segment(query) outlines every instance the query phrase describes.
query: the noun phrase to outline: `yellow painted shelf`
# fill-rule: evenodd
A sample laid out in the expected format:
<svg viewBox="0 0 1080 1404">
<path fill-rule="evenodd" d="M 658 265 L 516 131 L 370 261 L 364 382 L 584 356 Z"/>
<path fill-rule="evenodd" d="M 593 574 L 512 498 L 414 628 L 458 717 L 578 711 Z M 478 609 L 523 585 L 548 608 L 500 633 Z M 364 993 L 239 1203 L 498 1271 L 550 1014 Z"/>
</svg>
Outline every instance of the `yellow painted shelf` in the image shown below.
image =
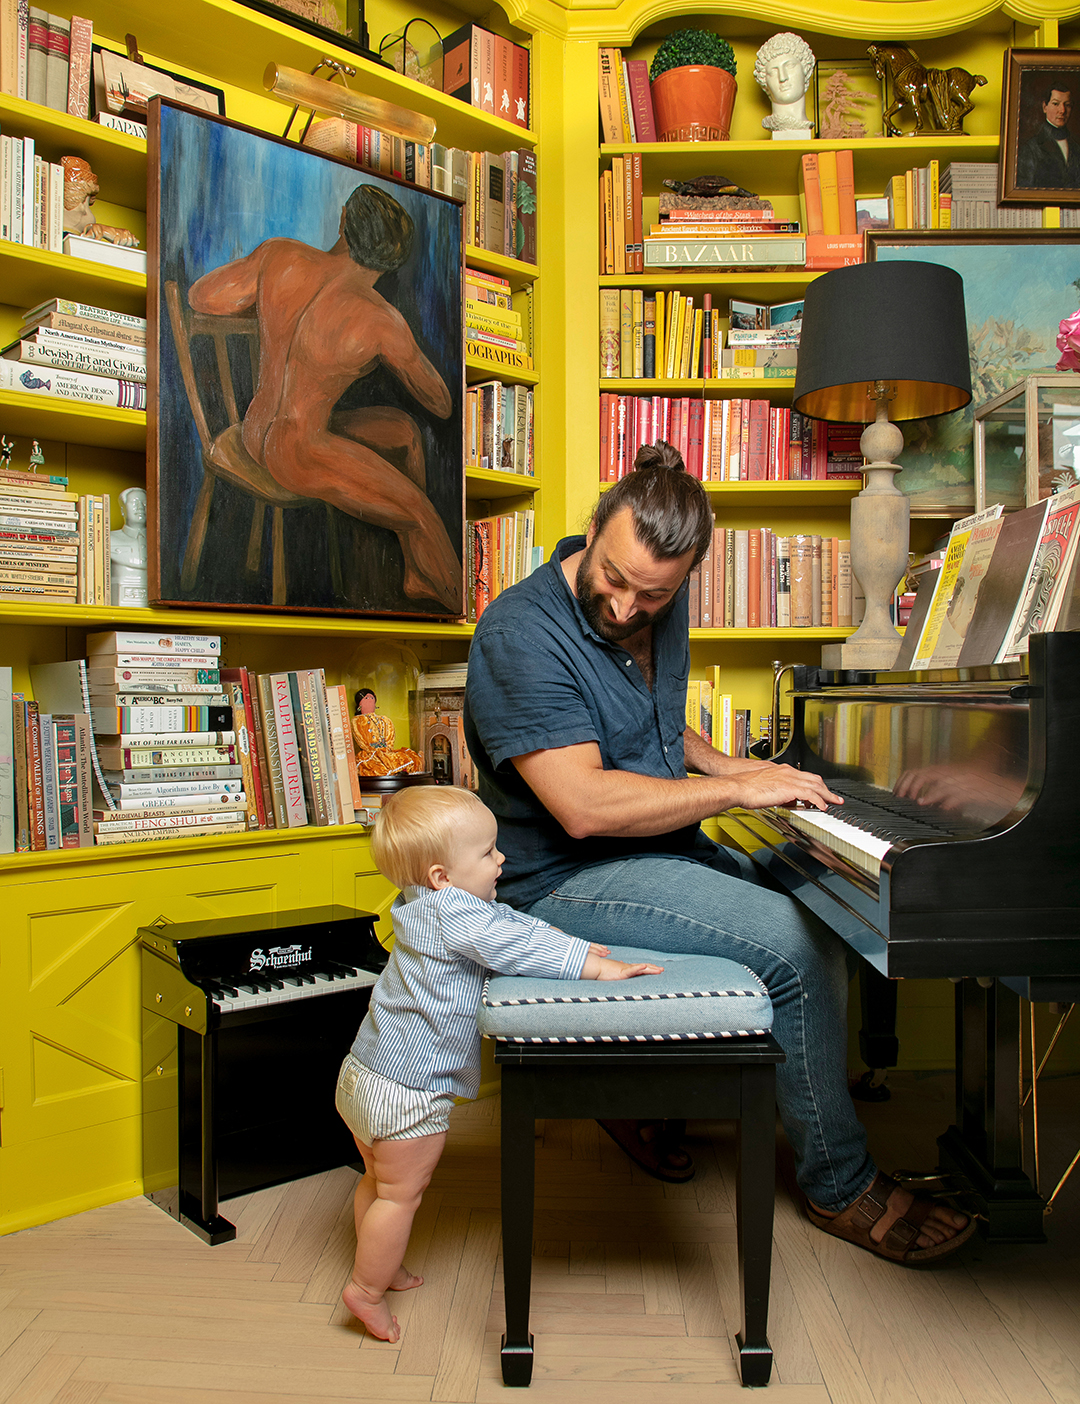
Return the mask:
<svg viewBox="0 0 1080 1404">
<path fill-rule="evenodd" d="M 540 486 L 539 480 L 535 476 L 512 473 L 475 467 L 467 467 L 465 472 L 467 496 L 471 498 L 482 498 L 493 499 L 514 497 L 537 492 Z"/>
<path fill-rule="evenodd" d="M 144 451 L 146 442 L 146 415 L 144 411 L 106 407 L 52 395 L 0 390 L 0 425 L 6 433 L 44 440 L 48 439 L 132 451 Z M 48 368 L 38 368 L 44 379 L 48 378 Z"/>
<path fill-rule="evenodd" d="M 690 629 L 691 640 L 722 640 L 803 640 L 842 641 L 855 631 L 852 627 L 812 626 L 808 628 L 732 628 Z"/>
<path fill-rule="evenodd" d="M 663 179 L 689 180 L 706 173 L 722 173 L 747 189 L 768 196 L 797 192 L 801 158 L 804 153 L 841 150 L 852 150 L 856 190 L 883 190 L 888 179 L 911 166 L 924 166 L 933 157 L 945 165 L 949 160 L 983 162 L 998 160 L 999 140 L 998 136 L 935 136 L 928 137 L 872 138 L 847 141 L 774 141 L 769 140 L 687 143 L 604 144 L 600 149 L 602 160 L 615 155 L 640 154 L 643 159 L 643 190 L 646 197 L 660 194 Z"/>
<path fill-rule="evenodd" d="M 536 134 L 478 110 L 336 45 L 229 0 L 197 0 L 142 6 L 135 15 L 129 0 L 93 0 L 94 30 L 119 40 L 136 26 L 140 47 L 149 54 L 168 55 L 172 63 L 264 95 L 263 76 L 269 62 L 309 72 L 325 56 L 336 58 L 358 70 L 348 84 L 357 90 L 434 118 L 437 125 L 435 141 L 445 146 L 501 151 L 536 145 Z M 281 130 L 287 121 L 290 105 L 282 102 Z"/>
<path fill-rule="evenodd" d="M 185 836 L 167 840 L 152 840 L 145 843 L 112 845 L 0 855 L 0 877 L 13 870 L 36 874 L 45 870 L 74 865 L 84 869 L 86 865 L 126 858 L 147 858 L 154 849 L 162 856 L 225 847 L 233 851 L 255 847 L 337 840 L 350 833 L 359 841 L 370 832 L 359 824 L 254 831 L 216 836 Z"/>
<path fill-rule="evenodd" d="M 145 315 L 147 276 L 92 261 L 0 240 L 0 300 L 25 310 L 57 295 L 133 315 Z"/>
<path fill-rule="evenodd" d="M 798 507 L 843 503 L 861 491 L 862 479 L 832 481 L 760 481 L 704 482 L 703 486 L 715 505 L 722 503 Z M 598 486 L 601 493 L 615 486 L 614 482 L 604 482 Z"/>
<path fill-rule="evenodd" d="M 80 156 L 89 161 L 109 202 L 136 209 L 144 209 L 146 204 L 146 141 L 117 132 L 93 122 L 6 94 L 0 94 L 0 125 L 5 135 L 35 138 L 35 153 L 56 162 L 63 154 Z"/>
<path fill-rule="evenodd" d="M 722 284 L 726 292 L 754 300 L 758 298 L 781 297 L 789 292 L 801 293 L 810 282 L 821 276 L 821 272 L 799 269 L 787 272 L 767 273 L 763 272 L 745 273 L 717 269 L 710 272 L 628 274 L 599 276 L 598 281 L 600 287 L 637 287 L 652 289 L 690 290 L 699 288 L 710 289 Z M 727 317 L 726 308 L 721 306 L 721 315 L 725 321 Z"/>
<path fill-rule="evenodd" d="M 473 628 L 470 624 L 420 619 L 390 619 L 345 615 L 277 614 L 267 611 L 222 611 L 180 607 L 146 609 L 52 603 L 0 602 L 0 624 L 47 624 L 100 631 L 110 624 L 135 626 L 172 632 L 179 628 L 200 632 L 275 635 L 315 635 L 325 637 L 380 636 L 395 638 L 470 638 Z"/>
<path fill-rule="evenodd" d="M 741 398 L 764 394 L 789 399 L 794 383 L 794 376 L 787 378 L 762 378 L 725 380 L 696 378 L 647 380 L 639 378 L 601 379 L 599 383 L 601 392 L 625 394 L 690 396 L 696 398 L 700 395 L 710 399 Z"/>
<path fill-rule="evenodd" d="M 518 291 L 522 288 L 535 282 L 539 276 L 539 267 L 471 245 L 466 245 L 465 258 L 467 266 L 505 278 L 509 281 L 512 291 Z"/>
<path fill-rule="evenodd" d="M 471 383 L 478 380 L 497 379 L 504 382 L 535 386 L 540 382 L 540 376 L 538 371 L 498 365 L 496 362 L 476 359 L 466 353 L 464 362 L 467 380 Z"/>
</svg>

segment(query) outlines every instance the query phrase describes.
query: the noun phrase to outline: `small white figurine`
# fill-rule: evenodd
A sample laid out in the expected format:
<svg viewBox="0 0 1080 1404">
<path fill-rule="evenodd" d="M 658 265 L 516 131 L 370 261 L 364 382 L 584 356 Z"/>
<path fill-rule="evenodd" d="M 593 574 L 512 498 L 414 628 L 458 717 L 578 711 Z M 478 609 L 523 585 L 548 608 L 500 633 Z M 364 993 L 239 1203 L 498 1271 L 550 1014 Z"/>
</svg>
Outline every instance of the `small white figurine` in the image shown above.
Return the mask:
<svg viewBox="0 0 1080 1404">
<path fill-rule="evenodd" d="M 786 32 L 773 35 L 757 52 L 754 71 L 755 79 L 772 101 L 772 113 L 762 120 L 762 126 L 771 132 L 773 140 L 805 140 L 813 137 L 813 123 L 806 113 L 806 95 L 810 86 L 816 62 L 815 56 L 806 41 L 792 33 Z"/>
<path fill-rule="evenodd" d="M 121 529 L 112 531 L 110 537 L 111 582 L 111 604 L 133 607 L 148 607 L 147 572 L 148 553 L 146 524 L 147 520 L 146 492 L 140 488 L 128 488 L 118 495 L 125 524 Z"/>
</svg>

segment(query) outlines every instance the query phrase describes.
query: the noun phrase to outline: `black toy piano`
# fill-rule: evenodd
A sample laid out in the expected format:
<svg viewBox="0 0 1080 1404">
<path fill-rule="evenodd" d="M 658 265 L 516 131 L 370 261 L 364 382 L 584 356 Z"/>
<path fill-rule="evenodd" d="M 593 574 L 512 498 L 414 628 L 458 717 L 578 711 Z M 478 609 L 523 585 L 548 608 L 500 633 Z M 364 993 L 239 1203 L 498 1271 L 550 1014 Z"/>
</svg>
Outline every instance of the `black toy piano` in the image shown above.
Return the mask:
<svg viewBox="0 0 1080 1404">
<path fill-rule="evenodd" d="M 356 1146 L 333 1106 L 337 1073 L 367 1007 L 371 989 L 388 958 L 374 934 L 375 915 L 339 906 L 141 928 L 144 1068 L 143 1133 L 145 1195 L 210 1245 L 234 1239 L 236 1228 L 218 1213 L 219 1200 L 357 1161 Z"/>
<path fill-rule="evenodd" d="M 830 674 L 814 668 L 796 668 L 791 743 L 774 759 L 820 774 L 845 803 L 828 809 L 761 810 L 769 836 L 763 849 L 760 832 L 747 845 L 777 880 L 845 939 L 882 977 L 949 977 L 957 981 L 956 1123 L 938 1140 L 943 1162 L 970 1183 L 992 1240 L 1042 1241 L 1044 1202 L 1023 1169 L 1019 1080 L 1021 998 L 1070 1004 L 1080 998 L 1080 652 L 1080 632 L 1031 635 L 1029 659 L 1019 663 L 919 674 Z"/>
</svg>

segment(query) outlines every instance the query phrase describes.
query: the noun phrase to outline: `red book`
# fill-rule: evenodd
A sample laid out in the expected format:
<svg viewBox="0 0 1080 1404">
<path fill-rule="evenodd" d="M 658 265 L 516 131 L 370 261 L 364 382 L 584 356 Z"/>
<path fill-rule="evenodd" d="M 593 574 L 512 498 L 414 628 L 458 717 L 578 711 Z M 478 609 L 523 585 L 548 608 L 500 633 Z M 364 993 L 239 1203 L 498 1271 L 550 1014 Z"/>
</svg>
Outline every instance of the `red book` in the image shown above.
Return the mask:
<svg viewBox="0 0 1080 1404">
<path fill-rule="evenodd" d="M 513 47 L 512 42 L 496 34 L 494 38 L 495 62 L 494 109 L 497 116 L 506 121 L 512 121 L 513 59 Z"/>
<path fill-rule="evenodd" d="M 635 451 L 642 446 L 653 442 L 652 427 L 652 401 L 650 397 L 637 397 L 637 425 L 635 439 Z"/>
<path fill-rule="evenodd" d="M 768 414 L 767 454 L 766 465 L 766 479 L 775 482 L 778 478 L 777 423 L 778 410 L 770 407 Z"/>
<path fill-rule="evenodd" d="M 631 172 L 631 197 L 632 235 L 634 247 L 634 267 L 636 272 L 644 273 L 643 218 L 642 202 L 643 198 L 642 160 L 640 153 L 633 153 L 626 163 Z"/>
<path fill-rule="evenodd" d="M 491 557 L 492 545 L 491 520 L 481 519 L 473 522 L 474 542 L 474 573 L 477 621 L 492 598 L 492 562 Z"/>
<path fill-rule="evenodd" d="M 89 89 L 91 69 L 92 21 L 72 15 L 71 24 L 67 112 L 71 115 L 86 119 L 89 114 Z"/>
<path fill-rule="evenodd" d="M 666 442 L 671 442 L 671 429 L 672 401 L 670 396 L 659 396 L 658 401 L 658 411 L 655 421 L 655 441 L 662 440 Z"/>
<path fill-rule="evenodd" d="M 656 143 L 657 137 L 648 71 L 648 61 L 641 59 L 625 61 L 625 65 L 629 89 L 628 95 L 633 114 L 637 142 Z"/>
<path fill-rule="evenodd" d="M 747 607 L 747 628 L 761 628 L 761 529 L 748 529 L 748 584 Z"/>
<path fill-rule="evenodd" d="M 600 471 L 601 481 L 613 481 L 610 459 L 611 441 L 611 426 L 610 422 L 611 402 L 614 397 L 610 392 L 602 392 L 600 396 Z"/>
<path fill-rule="evenodd" d="M 731 400 L 728 455 L 725 478 L 730 481 L 738 481 L 742 475 L 742 438 L 743 400 Z"/>
<path fill-rule="evenodd" d="M 704 403 L 700 400 L 691 400 L 688 407 L 688 457 L 686 457 L 686 466 L 691 475 L 701 481 L 703 465 L 703 437 Z"/>
<path fill-rule="evenodd" d="M 29 700 L 26 704 L 26 734 L 28 791 L 32 851 L 41 851 L 47 848 L 45 829 L 43 787 L 43 775 L 38 702 Z"/>
<path fill-rule="evenodd" d="M 686 208 L 687 209 L 674 209 L 660 213 L 661 220 L 692 223 L 716 223 L 742 225 L 747 223 L 756 224 L 782 222 L 775 219 L 774 211 L 770 208 L 727 210 L 702 210 Z"/>
<path fill-rule="evenodd" d="M 806 235 L 806 258 L 805 267 L 809 270 L 824 270 L 863 263 L 864 240 L 862 235 L 827 235 L 820 233 Z"/>
<path fill-rule="evenodd" d="M 682 400 L 672 397 L 670 401 L 670 410 L 667 439 L 672 446 L 678 449 L 680 445 L 680 441 L 682 417 Z"/>
<path fill-rule="evenodd" d="M 800 176 L 806 209 L 806 236 L 823 235 L 824 229 L 821 187 L 820 183 L 818 155 L 814 152 L 802 155 Z"/>
<path fill-rule="evenodd" d="M 744 424 L 748 421 L 747 440 L 747 452 L 744 476 L 749 480 L 765 480 L 767 473 L 769 402 L 765 400 L 748 400 L 749 415 L 744 415 Z"/>
<path fill-rule="evenodd" d="M 480 109 L 495 115 L 497 111 L 495 92 L 495 85 L 497 77 L 496 62 L 496 36 L 490 31 L 480 28 L 480 56 L 481 60 L 480 79 Z"/>
<path fill-rule="evenodd" d="M 623 478 L 629 470 L 626 453 L 626 436 L 627 396 L 619 394 L 616 398 L 616 420 L 614 441 L 615 475 L 617 480 Z"/>
<path fill-rule="evenodd" d="M 517 259 L 533 265 L 537 263 L 536 229 L 537 207 L 537 154 L 529 148 L 518 150 L 518 178 L 516 191 L 517 211 L 517 250 L 514 255 Z"/>
<path fill-rule="evenodd" d="M 514 124 L 527 129 L 530 124 L 529 99 L 529 76 L 530 54 L 526 48 L 515 44 L 512 48 L 512 102 L 510 119 Z"/>
</svg>

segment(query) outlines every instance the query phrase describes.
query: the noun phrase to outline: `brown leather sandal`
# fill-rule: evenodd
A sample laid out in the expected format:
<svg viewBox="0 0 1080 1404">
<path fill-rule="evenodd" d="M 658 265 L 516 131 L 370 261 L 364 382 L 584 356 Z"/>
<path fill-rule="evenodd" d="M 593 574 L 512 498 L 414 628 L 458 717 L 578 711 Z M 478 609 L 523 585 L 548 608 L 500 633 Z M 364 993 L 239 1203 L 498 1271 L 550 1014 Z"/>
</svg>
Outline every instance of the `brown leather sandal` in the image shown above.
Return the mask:
<svg viewBox="0 0 1080 1404">
<path fill-rule="evenodd" d="M 924 1248 L 915 1247 L 922 1225 L 936 1204 L 930 1195 L 918 1193 L 904 1215 L 893 1222 L 880 1243 L 871 1238 L 871 1229 L 886 1212 L 892 1193 L 901 1186 L 896 1179 L 879 1172 L 870 1186 L 857 1200 L 835 1216 L 824 1215 L 807 1202 L 806 1214 L 814 1225 L 824 1231 L 890 1260 L 910 1265 L 942 1259 L 952 1254 L 973 1235 L 976 1227 L 975 1219 L 969 1215 L 967 1224 L 945 1242 Z"/>
</svg>

